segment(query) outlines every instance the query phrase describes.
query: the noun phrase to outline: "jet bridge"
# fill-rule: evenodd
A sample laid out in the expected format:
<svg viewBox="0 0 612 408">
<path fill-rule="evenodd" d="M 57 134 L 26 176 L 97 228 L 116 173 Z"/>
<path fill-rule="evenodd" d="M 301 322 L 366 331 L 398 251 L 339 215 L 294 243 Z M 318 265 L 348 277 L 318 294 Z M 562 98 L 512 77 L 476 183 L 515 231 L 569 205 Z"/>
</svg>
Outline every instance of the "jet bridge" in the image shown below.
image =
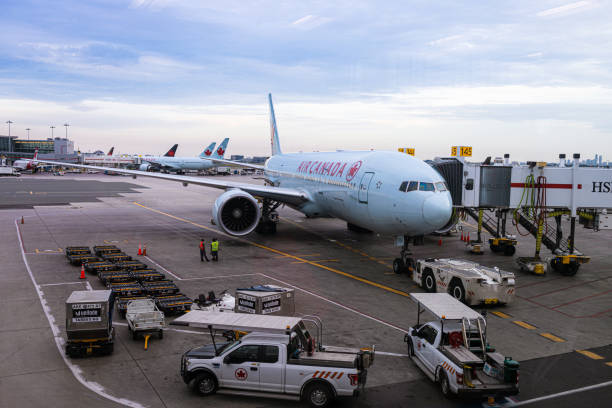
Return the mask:
<svg viewBox="0 0 612 408">
<path fill-rule="evenodd" d="M 532 270 L 535 263 L 543 265 L 533 271 L 543 273 L 546 267 L 539 256 L 542 243 L 553 253 L 550 264 L 552 268 L 566 275 L 572 275 L 577 272 L 580 264 L 590 260 L 575 247 L 575 232 L 576 220 L 587 228 L 598 229 L 612 229 L 607 213 L 612 206 L 612 168 L 579 167 L 579 155 L 575 153 L 573 165 L 566 168 L 564 161 L 565 155 L 560 155 L 559 167 L 548 166 L 546 162 L 529 162 L 525 165 L 514 165 L 509 163 L 509 155 L 505 155 L 505 159 L 488 160 L 483 163 L 471 163 L 455 158 L 438 158 L 429 162 L 446 180 L 456 208 L 466 216 L 470 216 L 478 222 L 478 238 L 473 243 L 481 243 L 481 235 L 483 227 L 493 236 L 490 242 L 492 251 L 513 255 L 515 250 L 503 250 L 502 245 L 513 245 L 517 242 L 508 232 L 507 219 L 511 220 L 520 235 L 533 235 L 536 239 L 536 249 L 534 258 L 518 260 L 520 266 Z M 563 215 L 569 218 L 570 232 L 565 237 L 562 226 Z"/>
</svg>

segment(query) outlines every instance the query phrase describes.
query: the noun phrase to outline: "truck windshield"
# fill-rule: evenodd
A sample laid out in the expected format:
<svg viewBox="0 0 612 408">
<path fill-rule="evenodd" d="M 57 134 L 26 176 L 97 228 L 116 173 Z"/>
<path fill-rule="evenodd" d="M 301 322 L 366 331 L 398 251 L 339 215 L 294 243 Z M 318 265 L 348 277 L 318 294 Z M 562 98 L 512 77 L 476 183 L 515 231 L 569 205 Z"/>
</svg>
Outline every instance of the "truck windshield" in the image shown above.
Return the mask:
<svg viewBox="0 0 612 408">
<path fill-rule="evenodd" d="M 217 355 L 221 355 L 222 353 L 235 347 L 241 343 L 242 342 L 238 340 L 232 343 L 228 343 L 224 345 L 217 348 Z"/>
</svg>

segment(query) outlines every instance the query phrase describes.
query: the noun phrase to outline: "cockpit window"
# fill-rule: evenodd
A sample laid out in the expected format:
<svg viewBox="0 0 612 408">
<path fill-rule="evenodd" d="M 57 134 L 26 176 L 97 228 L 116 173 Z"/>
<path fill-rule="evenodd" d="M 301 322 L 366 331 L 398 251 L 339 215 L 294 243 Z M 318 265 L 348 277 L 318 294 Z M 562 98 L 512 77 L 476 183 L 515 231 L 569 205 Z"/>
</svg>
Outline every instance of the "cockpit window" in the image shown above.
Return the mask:
<svg viewBox="0 0 612 408">
<path fill-rule="evenodd" d="M 406 181 L 402 182 L 399 188 L 399 191 L 405 192 L 408 185 L 408 183 L 409 182 Z"/>
<path fill-rule="evenodd" d="M 435 184 L 431 183 L 420 182 L 419 190 L 422 191 L 435 191 L 434 185 Z"/>
<path fill-rule="evenodd" d="M 436 189 L 439 191 L 447 191 L 447 188 L 445 183 L 443 182 L 437 182 L 436 184 L 435 182 Z"/>
<path fill-rule="evenodd" d="M 415 181 L 411 181 L 408 186 L 407 192 L 408 191 L 416 191 L 418 189 L 418 185 L 419 183 Z"/>
</svg>

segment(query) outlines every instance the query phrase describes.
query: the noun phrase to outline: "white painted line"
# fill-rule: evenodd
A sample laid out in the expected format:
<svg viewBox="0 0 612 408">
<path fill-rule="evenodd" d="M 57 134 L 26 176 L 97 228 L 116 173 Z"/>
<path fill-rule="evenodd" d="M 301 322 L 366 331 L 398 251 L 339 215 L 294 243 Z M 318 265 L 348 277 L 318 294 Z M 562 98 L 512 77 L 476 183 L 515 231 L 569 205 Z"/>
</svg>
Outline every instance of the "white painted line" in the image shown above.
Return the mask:
<svg viewBox="0 0 612 408">
<path fill-rule="evenodd" d="M 408 331 L 404 329 L 359 311 L 353 308 L 344 305 L 329 299 L 310 291 L 306 290 L 294 285 L 285 282 L 273 277 L 267 275 L 262 273 L 258 274 L 269 279 L 275 280 L 281 283 L 286 286 L 294 288 L 311 295 L 322 300 L 326 301 L 339 307 L 350 311 L 361 316 L 379 323 L 399 331 L 403 333 L 408 333 Z"/>
<path fill-rule="evenodd" d="M 505 407 L 514 407 L 526 405 L 531 404 L 545 400 L 551 399 L 573 394 L 591 390 L 608 386 L 612 386 L 612 381 L 606 382 L 588 386 L 553 394 L 548 395 L 527 400 L 515 402 L 511 401 L 510 400 L 508 404 L 504 404 Z"/>
<path fill-rule="evenodd" d="M 221 278 L 238 277 L 251 276 L 260 275 L 257 273 L 253 273 L 249 274 L 245 274 L 229 275 L 213 276 L 209 277 L 189 278 L 181 279 L 185 281 L 196 280 L 215 279 Z"/>
<path fill-rule="evenodd" d="M 92 291 L 93 289 L 90 284 L 89 281 L 86 280 L 85 283 L 86 287 L 88 291 Z"/>
<path fill-rule="evenodd" d="M 394 353 L 388 352 L 384 352 L 376 350 L 376 352 L 375 350 L 376 355 L 382 355 L 398 357 L 409 357 L 409 355 L 408 354 Z"/>
<path fill-rule="evenodd" d="M 174 277 L 178 280 L 183 280 L 183 279 L 173 273 L 156 262 L 146 255 L 144 257 L 150 261 L 158 267 L 167 273 L 173 276 Z"/>
<path fill-rule="evenodd" d="M 134 408 L 144 408 L 144 406 L 136 402 L 126 399 L 113 396 L 105 392 L 104 387 L 97 383 L 86 380 L 80 368 L 67 359 L 64 350 L 64 340 L 57 325 L 49 307 L 44 297 L 41 287 L 37 284 L 30 267 L 24 250 L 24 246 L 19 227 L 18 221 L 15 219 L 15 224 L 23 261 L 36 291 L 43 310 L 47 318 L 48 322 L 53 334 L 58 351 L 64 362 L 68 367 L 74 376 L 82 385 L 100 396 L 116 403 Z"/>
<path fill-rule="evenodd" d="M 79 284 L 84 283 L 81 281 L 78 281 L 74 282 L 70 282 L 54 283 L 42 284 L 38 285 L 41 287 L 48 286 L 67 285 L 75 284 Z"/>
</svg>

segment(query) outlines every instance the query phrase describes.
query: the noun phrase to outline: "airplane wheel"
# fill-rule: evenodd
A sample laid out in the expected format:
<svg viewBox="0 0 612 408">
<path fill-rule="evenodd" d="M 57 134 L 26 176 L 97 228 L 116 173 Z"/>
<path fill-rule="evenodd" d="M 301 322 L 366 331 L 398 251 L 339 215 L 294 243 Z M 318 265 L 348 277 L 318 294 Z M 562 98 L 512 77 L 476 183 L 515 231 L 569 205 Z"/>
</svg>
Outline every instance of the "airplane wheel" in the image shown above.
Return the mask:
<svg viewBox="0 0 612 408">
<path fill-rule="evenodd" d="M 393 270 L 396 274 L 400 274 L 404 272 L 405 266 L 403 260 L 400 258 L 395 258 L 393 262 Z"/>
</svg>

